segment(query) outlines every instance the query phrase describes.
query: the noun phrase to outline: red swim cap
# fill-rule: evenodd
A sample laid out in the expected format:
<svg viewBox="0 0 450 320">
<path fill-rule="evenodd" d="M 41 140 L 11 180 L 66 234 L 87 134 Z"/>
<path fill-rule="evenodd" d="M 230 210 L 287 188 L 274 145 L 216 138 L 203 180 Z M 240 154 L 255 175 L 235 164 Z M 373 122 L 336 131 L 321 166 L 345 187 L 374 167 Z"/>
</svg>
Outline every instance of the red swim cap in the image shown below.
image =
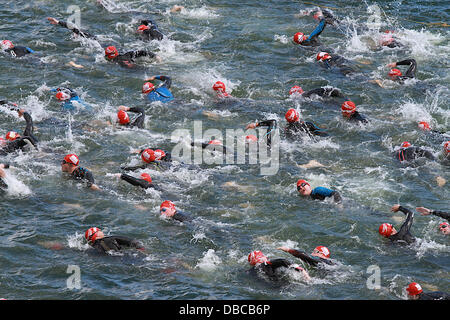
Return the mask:
<svg viewBox="0 0 450 320">
<path fill-rule="evenodd" d="M 146 181 L 150 183 L 152 183 L 152 179 L 150 175 L 147 173 L 143 173 L 142 175 L 141 173 L 141 178 Z"/>
<path fill-rule="evenodd" d="M 386 237 L 390 236 L 393 230 L 392 225 L 387 223 L 383 223 L 385 224 L 380 225 L 379 229 L 379 233 L 384 236 Z"/>
<path fill-rule="evenodd" d="M 115 46 L 108 46 L 105 50 L 105 55 L 108 59 L 112 59 L 118 56 L 119 55 L 118 51 Z"/>
<path fill-rule="evenodd" d="M 214 91 L 221 91 L 225 92 L 226 90 L 225 84 L 223 83 L 224 82 L 218 81 L 214 83 L 213 88 Z"/>
<path fill-rule="evenodd" d="M 219 140 L 215 140 L 217 139 L 213 140 L 212 140 L 208 142 L 208 144 L 217 145 L 222 145 L 221 141 Z"/>
<path fill-rule="evenodd" d="M 69 100 L 71 96 L 67 93 L 62 91 L 58 91 L 60 92 L 57 92 L 56 97 L 58 100 L 62 101 Z"/>
<path fill-rule="evenodd" d="M 450 141 L 446 141 L 448 142 L 445 142 L 443 148 L 446 153 L 450 153 Z"/>
<path fill-rule="evenodd" d="M 13 131 L 9 131 L 6 135 L 6 140 L 13 141 L 20 137 L 21 136 L 17 133 Z"/>
<path fill-rule="evenodd" d="M 303 184 L 310 185 L 306 180 L 300 179 L 297 181 L 297 187 L 299 187 L 303 185 Z"/>
<path fill-rule="evenodd" d="M 79 164 L 79 159 L 77 155 L 73 154 L 69 154 L 64 157 L 64 161 L 66 161 L 68 163 L 72 164 L 76 166 Z"/>
<path fill-rule="evenodd" d="M 447 222 L 443 222 L 439 224 L 439 228 L 441 229 L 444 228 L 448 228 L 449 227 L 449 223 Z"/>
<path fill-rule="evenodd" d="M 342 113 L 347 114 L 353 114 L 356 110 L 356 105 L 351 101 L 345 101 L 341 106 Z"/>
<path fill-rule="evenodd" d="M 402 72 L 398 69 L 391 69 L 388 74 L 390 77 L 397 76 L 402 76 Z"/>
<path fill-rule="evenodd" d="M 156 159 L 157 160 L 161 160 L 164 156 L 165 158 L 166 154 L 163 150 L 159 149 L 158 149 L 154 151 Z"/>
<path fill-rule="evenodd" d="M 305 91 L 299 86 L 293 86 L 289 91 L 289 93 L 290 95 L 295 94 L 301 94 Z"/>
<path fill-rule="evenodd" d="M 316 57 L 317 61 L 323 61 L 329 59 L 331 59 L 331 56 L 326 52 L 319 52 Z"/>
<path fill-rule="evenodd" d="M 174 203 L 168 200 L 165 200 L 160 206 L 160 213 L 166 215 L 166 216 L 170 216 L 174 214 L 168 215 L 170 214 L 165 214 L 163 209 L 165 208 L 170 209 L 174 209 L 172 210 L 176 211 L 176 208 Z"/>
<path fill-rule="evenodd" d="M 124 125 L 129 123 L 130 121 L 129 117 L 127 113 L 128 112 L 122 111 L 124 110 L 119 110 L 117 116 L 120 124 Z"/>
<path fill-rule="evenodd" d="M 143 33 L 143 31 L 150 29 L 148 26 L 144 25 L 140 25 L 137 30 L 139 33 Z"/>
<path fill-rule="evenodd" d="M 423 292 L 422 288 L 421 287 L 418 283 L 414 282 L 410 283 L 406 289 L 407 293 L 412 296 L 417 295 Z"/>
<path fill-rule="evenodd" d="M 147 163 L 150 163 L 156 160 L 156 156 L 154 151 L 151 149 L 146 149 L 142 152 L 141 156 L 142 160 Z"/>
<path fill-rule="evenodd" d="M 293 123 L 299 121 L 300 118 L 299 115 L 298 111 L 292 108 L 288 110 L 285 115 L 285 119 L 290 123 Z"/>
<path fill-rule="evenodd" d="M 89 228 L 85 233 L 85 237 L 86 241 L 91 242 L 95 242 L 98 236 L 98 232 L 102 232 L 99 228 L 93 227 L 91 228 Z"/>
<path fill-rule="evenodd" d="M 255 264 L 260 264 L 268 261 L 267 257 L 260 251 L 254 251 L 249 254 L 248 259 L 249 263 L 253 266 L 257 265 Z"/>
<path fill-rule="evenodd" d="M 418 123 L 418 126 L 420 129 L 428 131 L 432 129 L 431 128 L 428 122 L 424 121 L 422 121 Z"/>
<path fill-rule="evenodd" d="M 145 94 L 149 93 L 154 90 L 155 87 L 153 83 L 149 82 L 145 82 L 147 83 L 144 83 L 142 89 L 142 93 L 146 93 Z"/>
<path fill-rule="evenodd" d="M 294 35 L 293 40 L 294 42 L 300 44 L 308 38 L 303 34 L 304 33 L 299 32 Z"/>
<path fill-rule="evenodd" d="M 325 256 L 325 257 L 330 258 L 330 252 L 328 248 L 324 246 L 319 246 L 314 249 L 320 252 L 318 253 L 320 253 Z"/>
<path fill-rule="evenodd" d="M 4 40 L 1 42 L 1 46 L 3 50 L 10 49 L 14 48 L 14 47 L 13 43 L 9 40 Z"/>
<path fill-rule="evenodd" d="M 401 146 L 403 148 L 407 148 L 411 146 L 411 145 L 408 141 L 404 141 Z"/>
</svg>

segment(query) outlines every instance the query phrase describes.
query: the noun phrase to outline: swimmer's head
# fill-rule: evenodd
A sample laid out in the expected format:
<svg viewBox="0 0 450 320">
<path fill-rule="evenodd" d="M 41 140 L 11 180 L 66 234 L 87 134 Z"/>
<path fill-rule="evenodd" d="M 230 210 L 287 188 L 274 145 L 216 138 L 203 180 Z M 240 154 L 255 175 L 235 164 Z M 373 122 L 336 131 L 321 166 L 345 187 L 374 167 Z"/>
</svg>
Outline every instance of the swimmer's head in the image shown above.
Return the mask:
<svg viewBox="0 0 450 320">
<path fill-rule="evenodd" d="M 142 160 L 147 163 L 150 163 L 156 160 L 156 156 L 154 151 L 151 149 L 146 149 L 142 152 L 141 156 Z"/>
<path fill-rule="evenodd" d="M 6 137 L 5 135 L 6 140 L 11 141 L 13 141 L 19 138 L 20 138 L 20 134 L 17 133 L 13 131 L 9 131 L 6 135 Z"/>
<path fill-rule="evenodd" d="M 428 122 L 424 121 L 420 121 L 418 124 L 418 127 L 423 130 L 426 131 L 432 130 L 431 129 L 430 124 Z"/>
<path fill-rule="evenodd" d="M 324 246 L 319 246 L 314 249 L 314 251 L 310 254 L 313 256 L 315 256 L 327 259 L 330 258 L 330 252 L 328 248 Z"/>
<path fill-rule="evenodd" d="M 445 155 L 448 155 L 446 156 L 450 155 L 450 141 L 446 141 L 448 142 L 445 142 L 443 148 Z"/>
<path fill-rule="evenodd" d="M 405 141 L 401 144 L 401 148 L 406 148 L 411 147 L 411 143 L 407 142 L 409 141 Z"/>
<path fill-rule="evenodd" d="M 299 86 L 293 86 L 289 91 L 289 95 L 300 95 L 305 91 Z"/>
<path fill-rule="evenodd" d="M 115 46 L 108 46 L 105 50 L 105 55 L 108 59 L 112 59 L 118 56 L 119 55 L 118 51 Z"/>
<path fill-rule="evenodd" d="M 141 179 L 142 179 L 150 183 L 152 183 L 152 179 L 150 175 L 147 173 L 142 173 L 141 175 Z"/>
<path fill-rule="evenodd" d="M 395 232 L 395 228 L 393 228 L 392 224 L 387 223 L 383 223 L 385 224 L 380 225 L 379 229 L 379 233 L 385 237 L 389 237 L 390 236 Z"/>
<path fill-rule="evenodd" d="M 285 119 L 290 123 L 294 123 L 300 120 L 300 116 L 298 112 L 298 111 L 292 108 L 288 110 L 285 115 Z"/>
<path fill-rule="evenodd" d="M 448 222 L 443 222 L 439 224 L 439 230 L 442 234 L 446 235 L 450 234 L 450 227 Z"/>
<path fill-rule="evenodd" d="M 393 80 L 397 79 L 400 76 L 402 76 L 402 72 L 398 69 L 394 69 L 396 68 L 389 70 L 388 76 Z"/>
<path fill-rule="evenodd" d="M 125 111 L 121 110 L 119 110 L 117 115 L 119 123 L 123 125 L 125 125 L 129 123 L 130 121 L 129 115 Z"/>
<path fill-rule="evenodd" d="M 166 155 L 166 154 L 163 150 L 159 149 L 155 150 L 154 152 L 156 159 L 156 160 L 160 160 L 164 158 Z"/>
<path fill-rule="evenodd" d="M 406 291 L 407 291 L 410 298 L 413 298 L 423 292 L 423 290 L 419 284 L 415 282 L 413 282 L 409 284 L 407 288 L 406 286 Z"/>
<path fill-rule="evenodd" d="M 213 84 L 213 90 L 215 91 L 224 92 L 226 91 L 226 87 L 224 83 L 220 81 L 218 81 Z"/>
<path fill-rule="evenodd" d="M 146 30 L 151 29 L 146 25 L 140 25 L 137 30 L 138 33 L 142 33 Z"/>
<path fill-rule="evenodd" d="M 146 82 L 145 84 L 144 82 L 142 89 L 142 93 L 147 94 L 154 90 L 155 88 L 154 84 L 150 82 Z"/>
<path fill-rule="evenodd" d="M 317 61 L 324 61 L 328 59 L 331 59 L 331 55 L 330 57 L 329 53 L 325 52 L 319 52 L 316 57 Z"/>
<path fill-rule="evenodd" d="M 70 99 L 71 97 L 71 95 L 66 92 L 62 91 L 58 91 L 56 94 L 56 98 L 61 101 L 65 101 Z"/>
<path fill-rule="evenodd" d="M 89 228 L 85 233 L 85 237 L 86 241 L 90 244 L 93 244 L 96 240 L 104 238 L 104 234 L 103 233 L 99 228 L 93 227 L 91 228 Z"/>
<path fill-rule="evenodd" d="M 349 117 L 354 113 L 356 112 L 356 106 L 354 102 L 350 101 L 345 101 L 341 106 L 341 110 L 344 117 Z"/>
<path fill-rule="evenodd" d="M 306 196 L 306 195 L 310 195 L 312 191 L 312 189 L 309 183 L 306 181 L 302 179 L 299 179 L 297 182 L 297 189 L 299 193 Z"/>
<path fill-rule="evenodd" d="M 77 155 L 73 154 L 69 154 L 65 156 L 61 163 L 61 168 L 63 172 L 67 172 L 71 173 L 75 170 L 79 163 L 79 159 Z"/>
<path fill-rule="evenodd" d="M 249 263 L 253 266 L 263 263 L 268 262 L 268 260 L 266 256 L 260 251 L 253 251 L 248 255 L 248 259 Z"/>
<path fill-rule="evenodd" d="M 294 35 L 293 40 L 294 42 L 298 44 L 300 44 L 308 38 L 302 33 L 300 32 L 298 32 Z"/>
<path fill-rule="evenodd" d="M 176 208 L 174 203 L 168 200 L 165 200 L 160 206 L 160 214 L 166 216 L 166 217 L 170 217 L 174 216 L 176 212 Z"/>
<path fill-rule="evenodd" d="M 14 47 L 13 43 L 9 40 L 2 40 L 1 45 L 2 50 L 5 50 L 14 48 Z"/>
</svg>

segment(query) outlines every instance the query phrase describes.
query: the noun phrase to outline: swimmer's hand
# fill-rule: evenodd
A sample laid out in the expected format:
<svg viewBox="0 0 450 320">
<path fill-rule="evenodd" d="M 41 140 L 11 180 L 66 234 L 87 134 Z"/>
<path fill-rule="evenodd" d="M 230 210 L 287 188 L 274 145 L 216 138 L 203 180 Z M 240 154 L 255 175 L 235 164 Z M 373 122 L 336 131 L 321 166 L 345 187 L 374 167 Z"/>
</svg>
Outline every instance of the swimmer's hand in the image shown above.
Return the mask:
<svg viewBox="0 0 450 320">
<path fill-rule="evenodd" d="M 393 206 L 392 205 L 391 210 L 392 212 L 396 212 L 400 210 L 399 209 L 400 205 L 398 204 Z"/>
<path fill-rule="evenodd" d="M 278 247 L 277 250 L 280 250 L 285 252 L 289 252 L 290 249 L 288 247 L 282 246 L 280 247 Z"/>
<path fill-rule="evenodd" d="M 51 24 L 55 25 L 59 23 L 60 22 L 56 19 L 51 17 L 48 17 L 47 19 Z"/>
<path fill-rule="evenodd" d="M 416 210 L 420 213 L 421 213 L 422 216 L 431 215 L 431 210 L 424 207 L 417 207 Z"/>
<path fill-rule="evenodd" d="M 257 123 L 251 123 L 247 125 L 245 129 L 247 130 L 248 129 L 255 129 L 257 127 Z"/>
</svg>

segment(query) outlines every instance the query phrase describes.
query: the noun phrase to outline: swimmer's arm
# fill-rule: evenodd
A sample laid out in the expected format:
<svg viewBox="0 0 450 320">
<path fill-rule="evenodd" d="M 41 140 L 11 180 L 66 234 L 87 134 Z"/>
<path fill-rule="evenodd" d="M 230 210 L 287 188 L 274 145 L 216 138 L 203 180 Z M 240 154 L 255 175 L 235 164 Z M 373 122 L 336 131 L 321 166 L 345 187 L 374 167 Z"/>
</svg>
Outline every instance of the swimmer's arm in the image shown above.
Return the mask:
<svg viewBox="0 0 450 320">
<path fill-rule="evenodd" d="M 149 182 L 142 179 L 139 179 L 126 174 L 121 174 L 120 178 L 125 181 L 135 186 L 138 186 L 142 188 L 146 189 L 152 186 Z"/>
<path fill-rule="evenodd" d="M 319 263 L 304 252 L 295 249 L 291 249 L 286 247 L 280 247 L 276 249 L 278 249 L 287 252 L 296 257 L 301 259 L 301 260 L 315 266 Z"/>
</svg>

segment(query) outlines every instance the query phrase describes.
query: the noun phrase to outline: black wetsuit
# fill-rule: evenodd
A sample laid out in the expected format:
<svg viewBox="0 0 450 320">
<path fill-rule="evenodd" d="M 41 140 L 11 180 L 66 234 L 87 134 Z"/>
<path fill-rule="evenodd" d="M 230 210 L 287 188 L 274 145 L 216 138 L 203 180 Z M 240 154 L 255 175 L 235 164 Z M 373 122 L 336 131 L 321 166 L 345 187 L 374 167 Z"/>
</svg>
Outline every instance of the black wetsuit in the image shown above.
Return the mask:
<svg viewBox="0 0 450 320">
<path fill-rule="evenodd" d="M 21 46 L 15 46 L 12 48 L 4 50 L 4 52 L 8 53 L 13 57 L 22 57 L 26 55 L 34 52 L 33 50 L 27 47 Z"/>
<path fill-rule="evenodd" d="M 418 300 L 450 300 L 450 294 L 443 292 L 435 291 L 437 292 L 429 292 L 427 293 L 423 292 L 417 295 L 419 296 Z"/>
<path fill-rule="evenodd" d="M 327 87 L 323 87 L 314 89 L 311 90 L 300 94 L 304 97 L 308 98 L 312 96 L 313 95 L 317 95 L 323 97 L 334 97 L 345 98 L 345 97 L 339 89 Z"/>
<path fill-rule="evenodd" d="M 177 211 L 174 216 L 170 217 L 172 219 L 176 220 L 180 222 L 185 222 L 192 221 L 192 217 L 185 214 L 181 212 Z"/>
<path fill-rule="evenodd" d="M 345 75 L 353 73 L 355 73 L 355 70 L 351 67 L 349 65 L 349 61 L 341 56 L 337 55 L 333 55 L 330 59 L 323 60 L 321 64 L 327 69 L 331 69 L 334 67 L 338 68 L 341 73 Z"/>
<path fill-rule="evenodd" d="M 268 277 L 272 278 L 272 279 L 276 277 L 276 270 L 280 268 L 281 267 L 288 268 L 292 268 L 298 271 L 300 271 L 300 270 L 296 268 L 297 267 L 287 260 L 282 258 L 276 258 L 278 259 L 273 259 L 268 261 L 264 263 L 262 263 L 252 267 L 250 270 L 252 272 L 259 270 L 263 271 Z"/>
<path fill-rule="evenodd" d="M 431 160 L 435 160 L 435 159 L 434 155 L 430 152 L 421 148 L 412 146 L 410 147 L 404 148 L 400 148 L 398 151 L 394 152 L 394 157 L 401 162 L 404 161 L 410 161 L 414 160 L 418 158 L 425 157 Z"/>
<path fill-rule="evenodd" d="M 94 178 L 91 172 L 87 169 L 80 167 L 78 167 L 72 172 L 71 177 L 73 179 L 79 181 L 86 182 L 87 186 L 87 187 L 91 187 L 94 183 L 95 184 Z"/>
<path fill-rule="evenodd" d="M 415 238 L 410 234 L 410 230 L 413 222 L 414 214 L 413 212 L 408 209 L 401 206 L 400 205 L 399 210 L 400 211 L 406 215 L 406 218 L 399 231 L 395 234 L 388 237 L 392 242 L 405 242 L 408 244 L 415 242 Z"/>
<path fill-rule="evenodd" d="M 109 61 L 117 63 L 121 66 L 124 67 L 132 68 L 136 67 L 135 60 L 136 58 L 143 57 L 148 57 L 153 58 L 157 55 L 149 51 L 142 50 L 138 50 L 136 51 L 130 51 L 124 54 L 120 54 L 116 57 L 112 59 L 108 59 Z"/>
<path fill-rule="evenodd" d="M 432 209 L 431 214 L 442 218 L 445 219 L 450 222 L 450 214 L 446 212 L 434 210 L 433 211 Z"/>
<path fill-rule="evenodd" d="M 70 30 L 74 33 L 80 36 L 85 38 L 96 39 L 96 36 L 91 34 L 88 32 L 80 30 L 77 28 L 73 26 L 74 27 L 69 27 L 67 23 L 63 21 L 59 21 L 58 24 L 60 26 L 66 28 Z"/>
<path fill-rule="evenodd" d="M 415 59 L 407 59 L 396 63 L 397 67 L 399 65 L 405 65 L 409 66 L 409 67 L 403 76 L 399 76 L 394 80 L 401 82 L 402 82 L 407 79 L 415 78 L 416 75 L 415 75 L 417 68 L 417 64 Z"/>
<path fill-rule="evenodd" d="M 151 20 L 143 20 L 142 19 L 141 24 L 145 25 L 149 27 L 149 29 L 143 31 L 143 36 L 144 40 L 152 40 L 156 39 L 158 40 L 162 40 L 164 36 L 163 35 L 160 31 L 155 23 Z"/>
<path fill-rule="evenodd" d="M 131 107 L 128 111 L 139 114 L 137 118 L 134 121 L 124 125 L 124 126 L 135 127 L 142 129 L 144 128 L 145 118 L 145 112 L 143 108 L 139 107 Z"/>
<path fill-rule="evenodd" d="M 355 111 L 355 112 L 351 114 L 349 118 L 345 117 L 348 121 L 361 123 L 366 124 L 368 123 L 368 120 L 357 111 Z"/>
<path fill-rule="evenodd" d="M 221 145 L 214 144 L 202 143 L 191 142 L 191 146 L 197 146 L 202 148 L 203 149 L 209 148 L 207 149 L 213 151 L 221 152 L 224 154 L 226 154 L 228 150 L 227 149 L 225 146 Z"/>
<path fill-rule="evenodd" d="M 321 267 L 321 264 L 332 265 L 334 265 L 334 262 L 328 259 L 323 258 L 319 257 L 313 257 L 302 251 L 294 249 L 289 249 L 289 253 L 305 262 L 314 267 Z"/>
<path fill-rule="evenodd" d="M 97 250 L 101 253 L 108 253 L 108 251 L 120 252 L 124 248 L 130 248 L 141 249 L 139 250 L 146 249 L 138 241 L 130 239 L 131 238 L 120 236 L 108 236 L 97 240 L 93 243 L 91 245 Z"/>
<path fill-rule="evenodd" d="M 149 163 L 143 163 L 139 165 L 135 166 L 125 167 L 120 167 L 122 170 L 127 171 L 135 171 L 141 169 L 150 169 L 159 170 L 157 171 L 163 170 L 167 168 L 167 166 L 163 164 L 163 162 L 156 160 Z"/>
<path fill-rule="evenodd" d="M 325 137 L 329 135 L 311 122 L 298 121 L 293 123 L 288 123 L 288 124 L 285 128 L 285 133 L 288 138 L 293 139 L 304 133 L 308 134 L 310 137 L 315 136 L 320 136 Z"/>
<path fill-rule="evenodd" d="M 257 123 L 256 126 L 257 127 L 268 127 L 266 134 L 267 136 L 267 144 L 270 148 L 272 141 L 272 131 L 276 130 L 277 128 L 277 121 L 273 119 L 269 119 L 271 120 L 265 120 Z"/>
<path fill-rule="evenodd" d="M 11 153 L 24 147 L 28 145 L 28 141 L 37 149 L 38 140 L 33 134 L 34 128 L 32 118 L 28 112 L 23 112 L 23 116 L 26 122 L 26 127 L 21 137 L 13 141 L 8 142 L 7 145 L 0 149 L 0 155 L 5 155 Z"/>
<path fill-rule="evenodd" d="M 136 178 L 132 176 L 125 174 L 121 174 L 121 179 L 135 186 L 137 186 L 145 189 L 152 188 L 159 190 L 158 189 L 157 187 L 156 187 L 151 183 L 143 179 Z"/>
</svg>

